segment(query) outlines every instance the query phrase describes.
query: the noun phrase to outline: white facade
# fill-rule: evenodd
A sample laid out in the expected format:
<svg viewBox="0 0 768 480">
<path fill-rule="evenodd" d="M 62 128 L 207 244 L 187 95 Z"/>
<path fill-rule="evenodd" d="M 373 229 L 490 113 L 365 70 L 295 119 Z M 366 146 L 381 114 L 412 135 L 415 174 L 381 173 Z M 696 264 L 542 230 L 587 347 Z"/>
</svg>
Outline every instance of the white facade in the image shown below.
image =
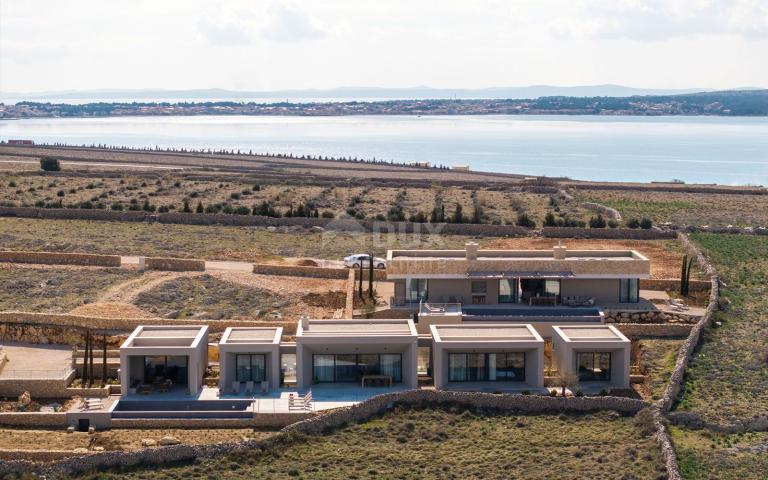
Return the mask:
<svg viewBox="0 0 768 480">
<path fill-rule="evenodd" d="M 597 387 L 604 385 L 609 388 L 630 388 L 630 369 L 631 341 L 612 325 L 592 325 L 588 326 L 553 326 L 553 360 L 559 372 L 578 373 L 580 385 Z"/>
<path fill-rule="evenodd" d="M 296 356 L 297 386 L 301 391 L 316 383 L 347 383 L 361 385 L 365 384 L 366 377 L 377 381 L 381 377 L 388 377 L 392 383 L 412 388 L 418 388 L 417 365 L 417 344 L 418 336 L 412 320 L 401 319 L 387 320 L 365 320 L 361 319 L 339 320 L 311 320 L 303 319 L 297 327 L 296 340 Z"/>
<path fill-rule="evenodd" d="M 282 327 L 231 327 L 226 329 L 219 344 L 220 376 L 219 389 L 223 392 L 232 392 L 234 383 L 240 384 L 236 391 L 241 392 L 247 382 L 253 382 L 255 390 L 261 390 L 261 382 L 266 382 L 267 390 L 275 390 L 280 388 L 280 341 L 283 331 Z"/>
<path fill-rule="evenodd" d="M 541 389 L 544 385 L 544 340 L 530 324 L 473 324 L 466 323 L 449 325 L 430 325 L 433 342 L 433 374 L 435 387 L 439 389 L 477 389 L 478 387 L 500 389 Z"/>
<path fill-rule="evenodd" d="M 146 388 L 148 392 L 166 388 L 177 390 L 181 387 L 185 389 L 187 394 L 197 394 L 202 388 L 202 381 L 208 362 L 208 326 L 138 326 L 120 347 L 120 377 L 123 396 L 134 393 Z"/>
</svg>

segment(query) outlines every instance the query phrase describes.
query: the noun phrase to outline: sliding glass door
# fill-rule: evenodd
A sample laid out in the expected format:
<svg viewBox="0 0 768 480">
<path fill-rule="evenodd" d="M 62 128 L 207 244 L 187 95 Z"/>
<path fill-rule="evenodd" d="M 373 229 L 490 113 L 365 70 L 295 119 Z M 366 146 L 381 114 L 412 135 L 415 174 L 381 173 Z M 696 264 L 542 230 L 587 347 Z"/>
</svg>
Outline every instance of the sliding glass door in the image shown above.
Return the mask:
<svg viewBox="0 0 768 480">
<path fill-rule="evenodd" d="M 610 381 L 611 377 L 611 352 L 577 352 L 577 359 L 578 375 L 580 381 Z"/>
<path fill-rule="evenodd" d="M 393 383 L 402 382 L 402 354 L 314 354 L 313 359 L 313 378 L 315 383 L 359 383 L 364 375 L 379 375 L 391 377 Z"/>
<path fill-rule="evenodd" d="M 265 369 L 266 365 L 265 354 L 236 354 L 236 380 L 239 382 L 244 382 L 251 381 L 260 382 L 266 380 Z"/>
<path fill-rule="evenodd" d="M 498 303 L 518 303 L 518 294 L 519 284 L 518 286 L 519 279 L 504 278 L 499 280 L 499 290 Z"/>
<path fill-rule="evenodd" d="M 509 381 L 525 381 L 525 352 L 505 352 L 503 353 L 450 353 L 448 358 L 449 362 L 448 377 L 449 382 Z"/>
</svg>

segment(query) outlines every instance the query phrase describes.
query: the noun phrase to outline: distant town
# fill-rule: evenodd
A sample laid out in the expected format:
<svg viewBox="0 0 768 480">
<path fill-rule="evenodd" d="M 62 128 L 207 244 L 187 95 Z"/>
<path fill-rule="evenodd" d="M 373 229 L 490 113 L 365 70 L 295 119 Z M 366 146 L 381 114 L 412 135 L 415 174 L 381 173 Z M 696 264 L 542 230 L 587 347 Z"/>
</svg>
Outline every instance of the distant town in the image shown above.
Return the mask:
<svg viewBox="0 0 768 480">
<path fill-rule="evenodd" d="M 200 102 L 101 102 L 78 104 L 33 102 L 25 101 L 7 105 L 0 103 L 0 118 L 9 119 L 22 118 L 199 115 L 285 115 L 308 116 L 375 115 L 630 115 L 646 116 L 675 115 L 768 116 L 768 90 L 729 91 L 657 96 L 604 97 L 579 97 L 555 96 L 532 99 L 440 99 L 326 102 L 291 103 L 287 102 L 265 103 L 222 101 Z"/>
</svg>

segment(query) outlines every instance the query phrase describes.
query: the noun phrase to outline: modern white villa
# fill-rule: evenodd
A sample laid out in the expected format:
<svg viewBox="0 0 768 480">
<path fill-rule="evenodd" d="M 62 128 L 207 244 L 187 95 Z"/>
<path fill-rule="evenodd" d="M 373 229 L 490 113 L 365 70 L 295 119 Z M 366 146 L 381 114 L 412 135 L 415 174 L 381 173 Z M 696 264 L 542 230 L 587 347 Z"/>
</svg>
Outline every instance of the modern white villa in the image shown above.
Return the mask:
<svg viewBox="0 0 768 480">
<path fill-rule="evenodd" d="M 532 391 L 544 388 L 544 340 L 530 324 L 513 325 L 499 324 L 465 324 L 463 325 L 431 325 L 434 364 L 433 373 L 435 388 L 463 390 L 467 389 L 500 388 Z"/>
<path fill-rule="evenodd" d="M 296 368 L 298 389 L 305 389 L 320 383 L 354 384 L 364 387 L 368 385 L 400 385 L 410 388 L 418 388 L 417 367 L 417 344 L 418 336 L 413 322 L 408 319 L 376 320 L 311 320 L 303 318 L 297 327 L 296 340 Z"/>
<path fill-rule="evenodd" d="M 120 377 L 123 396 L 144 392 L 180 390 L 188 394 L 194 394 L 202 389 L 202 382 L 208 363 L 208 326 L 138 326 L 120 347 Z"/>
<path fill-rule="evenodd" d="M 570 326 L 554 327 L 555 335 L 553 339 L 553 361 L 559 372 L 577 373 L 580 386 L 595 386 L 599 388 L 628 388 L 630 384 L 630 359 L 631 341 L 612 325 L 602 325 L 600 326 Z"/>
<path fill-rule="evenodd" d="M 266 392 L 279 388 L 281 381 L 281 368 L 280 343 L 283 331 L 282 327 L 230 327 L 225 330 L 219 343 L 220 381 L 218 386 L 222 392 L 233 393 L 243 393 Z"/>
<path fill-rule="evenodd" d="M 518 315 L 515 310 L 523 308 L 527 315 L 535 315 L 535 310 L 526 307 L 590 307 L 639 302 L 639 279 L 650 278 L 650 261 L 635 250 L 570 250 L 560 244 L 551 250 L 481 250 L 475 242 L 466 243 L 464 250 L 390 250 L 387 255 L 387 278 L 395 283 L 392 307 L 414 307 L 423 302 L 460 305 L 464 314 L 471 316 L 493 315 L 498 316 Z"/>
</svg>

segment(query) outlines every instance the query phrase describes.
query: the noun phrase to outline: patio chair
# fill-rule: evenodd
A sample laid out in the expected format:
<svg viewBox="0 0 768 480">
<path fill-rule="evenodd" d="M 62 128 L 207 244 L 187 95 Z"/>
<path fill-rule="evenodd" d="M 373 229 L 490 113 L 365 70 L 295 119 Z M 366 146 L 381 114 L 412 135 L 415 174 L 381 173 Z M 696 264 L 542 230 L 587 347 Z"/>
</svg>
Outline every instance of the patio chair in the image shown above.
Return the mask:
<svg viewBox="0 0 768 480">
<path fill-rule="evenodd" d="M 253 394 L 255 390 L 253 381 L 247 381 L 245 385 L 245 393 L 249 395 Z"/>
<path fill-rule="evenodd" d="M 238 395 L 240 392 L 240 387 L 241 385 L 239 381 L 233 381 L 231 390 L 233 394 Z"/>
</svg>

